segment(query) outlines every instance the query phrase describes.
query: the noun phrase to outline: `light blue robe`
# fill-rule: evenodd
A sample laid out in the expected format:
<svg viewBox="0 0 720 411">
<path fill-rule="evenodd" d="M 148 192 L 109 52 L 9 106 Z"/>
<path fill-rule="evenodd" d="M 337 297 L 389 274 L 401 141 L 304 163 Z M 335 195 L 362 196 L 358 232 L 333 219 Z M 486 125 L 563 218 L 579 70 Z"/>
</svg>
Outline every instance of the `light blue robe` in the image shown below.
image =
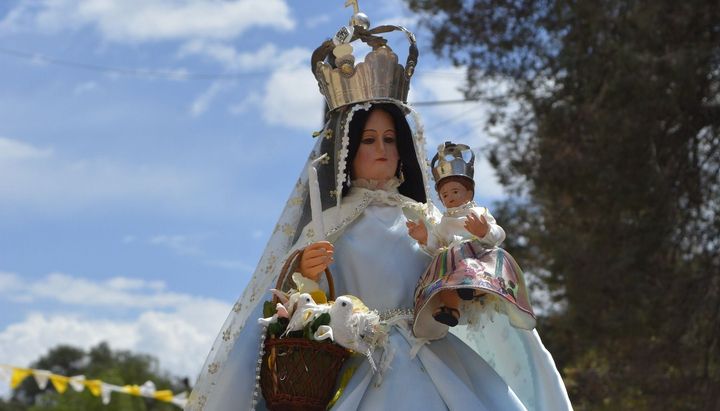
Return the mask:
<svg viewBox="0 0 720 411">
<path fill-rule="evenodd" d="M 419 342 L 406 331 L 393 326 L 389 340 L 394 355 L 380 386 L 366 359 L 361 356 L 352 357 L 345 365 L 358 367 L 341 397 L 332 409 L 345 411 L 356 410 L 484 410 L 493 411 L 516 410 L 563 410 L 571 409 L 564 388 L 550 356 L 543 348 L 536 333 L 525 331 L 527 341 L 522 349 L 532 365 L 527 369 L 530 376 L 538 370 L 537 377 L 552 380 L 535 384 L 531 381 L 520 389 L 554 390 L 549 393 L 529 393 L 525 404 L 489 363 L 453 334 L 422 346 L 413 358 L 409 353 Z M 367 306 L 380 311 L 412 307 L 414 286 L 430 260 L 407 234 L 406 221 L 400 207 L 372 204 L 340 234 L 335 243 L 335 262 L 331 267 L 337 295 L 352 294 L 362 299 Z M 223 372 L 206 405 L 206 410 L 234 410 L 250 408 L 257 364 L 261 328 L 254 319 L 261 317 L 261 303 L 251 314 L 223 368 Z M 257 409 L 265 409 L 261 395 Z M 502 362 L 503 358 L 494 357 L 492 362 Z M 518 355 L 512 351 L 501 355 Z M 380 359 L 380 353 L 375 354 L 376 361 Z"/>
</svg>

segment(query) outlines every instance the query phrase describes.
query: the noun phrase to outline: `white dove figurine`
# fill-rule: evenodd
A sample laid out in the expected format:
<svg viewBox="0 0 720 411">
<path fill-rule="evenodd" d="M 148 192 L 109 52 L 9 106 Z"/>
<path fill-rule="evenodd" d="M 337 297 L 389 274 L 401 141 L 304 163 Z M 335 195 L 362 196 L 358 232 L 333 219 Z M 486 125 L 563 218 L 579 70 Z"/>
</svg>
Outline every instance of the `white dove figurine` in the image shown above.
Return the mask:
<svg viewBox="0 0 720 411">
<path fill-rule="evenodd" d="M 368 341 L 373 341 L 376 337 L 370 334 L 374 334 L 380 321 L 379 316 L 376 312 L 369 309 L 356 297 L 348 295 L 338 297 L 330 308 L 329 313 L 331 318 L 330 323 L 333 333 L 334 341 L 340 345 L 346 348 L 363 353 L 366 353 L 371 347 Z"/>
<path fill-rule="evenodd" d="M 313 314 L 317 311 L 319 311 L 319 307 L 308 293 L 300 293 L 291 296 L 290 301 L 292 302 L 294 298 L 292 298 L 297 296 L 287 328 L 283 335 L 289 334 L 289 332 L 301 330 L 313 319 Z"/>
<path fill-rule="evenodd" d="M 380 339 L 375 333 L 381 331 L 379 316 L 376 312 L 369 309 L 356 297 L 348 295 L 338 297 L 330 309 L 330 327 L 332 331 L 334 342 L 346 348 L 360 353 L 366 356 L 374 373 L 377 369 L 372 354 L 376 346 L 374 343 Z"/>
</svg>

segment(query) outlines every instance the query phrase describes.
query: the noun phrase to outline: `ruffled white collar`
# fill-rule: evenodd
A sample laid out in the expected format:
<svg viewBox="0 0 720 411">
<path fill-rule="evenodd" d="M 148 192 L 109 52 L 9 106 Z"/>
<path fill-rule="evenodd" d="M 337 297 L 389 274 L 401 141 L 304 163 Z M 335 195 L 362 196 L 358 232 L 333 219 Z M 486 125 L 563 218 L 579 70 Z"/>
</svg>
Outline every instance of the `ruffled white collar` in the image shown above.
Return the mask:
<svg viewBox="0 0 720 411">
<path fill-rule="evenodd" d="M 377 190 L 381 190 L 389 192 L 394 193 L 398 192 L 398 188 L 402 182 L 397 178 L 393 177 L 389 179 L 384 181 L 379 180 L 367 179 L 360 178 L 356 179 L 351 182 L 351 187 L 355 187 L 362 188 L 373 191 Z"/>
<path fill-rule="evenodd" d="M 460 206 L 456 207 L 447 208 L 445 212 L 445 215 L 450 216 L 455 216 L 466 213 L 470 210 L 475 207 L 477 207 L 477 205 L 474 201 L 470 201 L 470 202 L 464 204 Z"/>
</svg>

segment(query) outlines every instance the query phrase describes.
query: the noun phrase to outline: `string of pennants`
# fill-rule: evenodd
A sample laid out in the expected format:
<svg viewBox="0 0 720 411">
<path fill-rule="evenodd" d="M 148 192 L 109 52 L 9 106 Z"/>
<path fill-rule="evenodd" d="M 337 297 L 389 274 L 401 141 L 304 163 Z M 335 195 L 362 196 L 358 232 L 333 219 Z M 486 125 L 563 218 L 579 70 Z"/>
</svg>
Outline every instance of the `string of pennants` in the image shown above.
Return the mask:
<svg viewBox="0 0 720 411">
<path fill-rule="evenodd" d="M 173 404 L 183 409 L 187 402 L 187 393 L 174 394 L 171 390 L 157 390 L 153 381 L 148 381 L 141 385 L 126 385 L 122 386 L 110 384 L 96 379 L 88 379 L 83 375 L 69 377 L 51 373 L 50 371 L 17 367 L 0 364 L 0 380 L 9 380 L 11 390 L 15 389 L 27 378 L 32 376 L 41 390 L 45 389 L 49 382 L 59 394 L 64 394 L 70 386 L 75 392 L 82 392 L 86 387 L 93 396 L 101 398 L 102 403 L 106 405 L 110 403 L 112 393 L 119 393 L 148 398 Z"/>
</svg>

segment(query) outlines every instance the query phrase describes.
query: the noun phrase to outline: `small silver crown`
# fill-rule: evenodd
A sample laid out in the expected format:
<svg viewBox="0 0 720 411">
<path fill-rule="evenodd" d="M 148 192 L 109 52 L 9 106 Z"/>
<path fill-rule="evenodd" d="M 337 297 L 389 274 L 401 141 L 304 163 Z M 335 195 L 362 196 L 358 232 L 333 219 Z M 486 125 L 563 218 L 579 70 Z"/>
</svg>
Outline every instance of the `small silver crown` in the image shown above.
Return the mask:
<svg viewBox="0 0 720 411">
<path fill-rule="evenodd" d="M 443 179 L 453 176 L 467 178 L 474 183 L 474 154 L 470 147 L 464 144 L 456 144 L 448 141 L 438 147 L 438 152 L 433 158 L 431 162 L 432 174 L 437 186 Z"/>
<path fill-rule="evenodd" d="M 319 89 L 324 96 L 331 111 L 339 107 L 360 102 L 384 100 L 395 100 L 407 103 L 409 84 L 417 63 L 418 51 L 414 35 L 403 27 L 390 25 L 379 26 L 371 29 L 368 17 L 359 11 L 356 0 L 347 0 L 346 5 L 354 5 L 355 13 L 350 20 L 349 25 L 342 27 L 333 38 L 325 41 L 312 53 L 311 68 L 318 82 Z M 378 34 L 400 31 L 406 34 L 410 45 L 405 67 L 398 63 L 398 57 L 387 44 L 387 40 Z M 351 43 L 356 40 L 360 40 L 372 47 L 362 63 L 356 64 Z"/>
</svg>

